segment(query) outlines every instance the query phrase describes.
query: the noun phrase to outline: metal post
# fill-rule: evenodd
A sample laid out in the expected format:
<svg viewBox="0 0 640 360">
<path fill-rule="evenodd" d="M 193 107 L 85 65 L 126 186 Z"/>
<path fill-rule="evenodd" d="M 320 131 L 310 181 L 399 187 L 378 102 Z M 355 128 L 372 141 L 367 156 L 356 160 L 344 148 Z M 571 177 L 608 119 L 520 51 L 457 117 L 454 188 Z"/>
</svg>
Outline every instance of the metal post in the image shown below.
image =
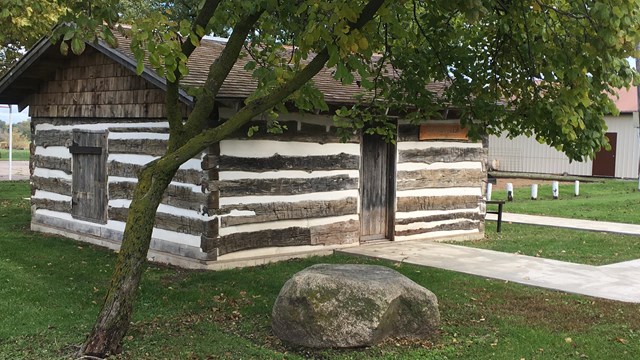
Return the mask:
<svg viewBox="0 0 640 360">
<path fill-rule="evenodd" d="M 507 196 L 507 200 L 509 201 L 513 201 L 513 185 L 512 183 L 508 183 L 506 184 Z"/>
<path fill-rule="evenodd" d="M 574 196 L 579 196 L 579 191 L 580 183 L 577 179 L 574 184 Z"/>
<path fill-rule="evenodd" d="M 12 136 L 13 138 L 12 129 L 12 105 L 9 105 L 9 179 L 11 182 L 12 178 Z"/>
<path fill-rule="evenodd" d="M 537 200 L 538 192 L 538 185 L 536 184 L 532 184 L 531 187 L 531 200 Z"/>
<path fill-rule="evenodd" d="M 489 201 L 491 200 L 492 194 L 492 183 L 488 182 L 486 188 L 486 200 Z"/>
<path fill-rule="evenodd" d="M 559 198 L 559 185 L 558 181 L 553 181 L 552 184 L 552 190 L 553 198 L 554 200 Z"/>
</svg>

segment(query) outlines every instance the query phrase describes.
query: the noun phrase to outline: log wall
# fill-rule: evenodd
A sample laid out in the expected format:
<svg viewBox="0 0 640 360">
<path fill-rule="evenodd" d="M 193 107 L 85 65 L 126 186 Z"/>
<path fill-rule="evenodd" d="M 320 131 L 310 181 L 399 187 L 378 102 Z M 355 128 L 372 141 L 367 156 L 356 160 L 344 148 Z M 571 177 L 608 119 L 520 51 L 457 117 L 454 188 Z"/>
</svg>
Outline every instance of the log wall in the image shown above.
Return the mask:
<svg viewBox="0 0 640 360">
<path fill-rule="evenodd" d="M 254 122 L 219 144 L 218 153 L 213 152 L 203 160 L 203 168 L 211 168 L 208 185 L 210 209 L 216 209 L 219 221 L 219 227 L 216 234 L 208 234 L 206 241 L 222 255 L 237 251 L 271 247 L 314 245 L 328 245 L 357 243 L 359 238 L 358 187 L 360 156 L 360 146 L 357 142 L 341 143 L 331 123 L 331 117 L 312 116 L 313 122 L 300 115 L 300 120 L 282 121 L 287 129 L 283 134 L 267 134 L 265 122 Z M 249 126 L 257 126 L 261 129 L 249 138 L 247 133 Z"/>
<path fill-rule="evenodd" d="M 418 127 L 405 125 L 399 128 L 397 176 L 397 198 L 395 224 L 395 240 L 403 240 L 444 237 L 456 235 L 479 234 L 483 232 L 484 207 L 481 201 L 483 185 L 486 180 L 486 168 L 487 150 L 480 142 L 460 141 L 420 141 Z"/>
<path fill-rule="evenodd" d="M 113 233 L 123 229 L 128 209 L 137 180 L 137 174 L 144 165 L 161 155 L 165 148 L 168 138 L 168 123 L 154 119 L 143 119 L 120 121 L 116 118 L 105 119 L 104 122 L 88 121 L 81 119 L 49 118 L 33 118 L 34 127 L 32 163 L 32 208 L 34 213 L 42 215 L 33 219 L 42 219 L 44 215 L 64 220 L 68 227 L 74 220 L 68 216 L 72 211 L 71 197 L 73 172 L 72 167 L 73 159 L 68 147 L 72 144 L 72 129 L 99 130 L 108 130 L 107 150 L 108 154 L 107 166 L 109 175 L 107 186 L 109 195 L 108 222 L 101 226 Z M 171 184 L 165 192 L 157 215 L 154 233 L 154 245 L 163 241 L 171 246 L 161 245 L 166 249 L 177 251 L 176 255 L 194 254 L 201 250 L 201 237 L 203 233 L 213 231 L 218 225 L 217 219 L 208 216 L 205 207 L 208 195 L 203 192 L 209 180 L 207 172 L 201 170 L 202 155 L 182 165 Z M 207 253 L 197 255 L 203 259 L 212 258 Z M 83 226 L 77 226 L 78 231 L 82 232 Z"/>
</svg>

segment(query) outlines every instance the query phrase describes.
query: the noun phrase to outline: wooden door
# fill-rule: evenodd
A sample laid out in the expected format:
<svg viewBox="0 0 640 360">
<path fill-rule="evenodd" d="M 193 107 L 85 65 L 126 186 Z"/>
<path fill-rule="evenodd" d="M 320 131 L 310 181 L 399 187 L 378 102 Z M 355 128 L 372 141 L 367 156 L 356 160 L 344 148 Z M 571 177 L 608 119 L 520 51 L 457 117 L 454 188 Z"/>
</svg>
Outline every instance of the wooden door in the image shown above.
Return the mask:
<svg viewBox="0 0 640 360">
<path fill-rule="evenodd" d="M 386 143 L 380 136 L 364 134 L 362 140 L 361 183 L 361 229 L 360 240 L 364 242 L 375 240 L 392 239 L 392 234 L 394 214 L 393 208 L 395 193 L 395 145 Z"/>
<path fill-rule="evenodd" d="M 73 167 L 72 172 L 72 216 L 77 219 L 100 223 L 107 223 L 108 196 L 107 185 L 107 138 L 108 134 L 106 131 L 96 132 L 73 130 L 73 144 L 69 149 L 72 154 Z"/>
<path fill-rule="evenodd" d="M 608 139 L 611 146 L 611 151 L 606 151 L 605 149 L 601 149 L 596 155 L 593 161 L 592 171 L 592 175 L 595 176 L 614 177 L 615 175 L 616 148 L 617 144 L 617 133 L 606 133 L 605 135 Z"/>
</svg>

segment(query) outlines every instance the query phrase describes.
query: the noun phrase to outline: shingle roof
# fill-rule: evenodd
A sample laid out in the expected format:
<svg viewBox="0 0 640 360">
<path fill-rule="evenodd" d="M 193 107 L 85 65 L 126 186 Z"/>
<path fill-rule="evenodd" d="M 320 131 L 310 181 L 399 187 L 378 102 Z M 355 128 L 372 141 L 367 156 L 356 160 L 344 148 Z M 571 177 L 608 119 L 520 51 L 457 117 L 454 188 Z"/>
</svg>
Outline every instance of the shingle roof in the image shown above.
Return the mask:
<svg viewBox="0 0 640 360">
<path fill-rule="evenodd" d="M 203 85 L 207 77 L 209 66 L 220 54 L 225 46 L 224 42 L 204 38 L 201 42 L 201 46 L 197 48 L 191 56 L 188 62 L 189 73 L 180 83 L 186 86 L 199 86 Z M 324 98 L 327 103 L 340 105 L 354 103 L 357 95 L 362 93 L 363 89 L 355 82 L 346 86 L 333 78 L 333 69 L 324 67 L 313 79 L 314 84 L 324 94 Z M 252 77 L 251 72 L 244 69 L 245 65 L 252 59 L 246 54 L 238 59 L 219 92 L 218 98 L 229 99 L 247 98 L 254 91 L 258 82 Z M 130 48 L 130 40 L 119 36 L 119 46 L 115 50 L 129 57 L 134 58 Z M 433 91 L 440 92 L 444 89 L 444 83 L 432 83 L 427 86 Z"/>
<path fill-rule="evenodd" d="M 37 90 L 40 84 L 51 72 L 52 64 L 60 64 L 64 59 L 60 52 L 57 44 L 52 44 L 48 39 L 42 39 L 36 46 L 28 51 L 24 58 L 20 60 L 17 65 L 0 79 L 0 103 L 19 103 L 29 95 Z M 194 51 L 188 62 L 189 74 L 180 82 L 186 86 L 198 86 L 203 85 L 207 77 L 209 66 L 220 54 L 225 46 L 224 42 L 206 39 L 202 39 L 201 46 Z M 312 79 L 316 86 L 324 95 L 325 100 L 328 104 L 339 105 L 353 104 L 358 96 L 363 90 L 356 81 L 348 85 L 343 85 L 333 78 L 334 69 L 324 68 Z M 233 99 L 242 100 L 250 96 L 257 86 L 257 82 L 252 76 L 251 72 L 244 69 L 245 65 L 250 59 L 249 55 L 239 58 L 224 83 L 218 95 L 219 99 Z M 87 44 L 110 57 L 130 70 L 135 71 L 136 65 L 133 54 L 130 48 L 131 40 L 118 35 L 119 46 L 113 50 L 103 42 Z M 166 85 L 165 79 L 160 76 L 148 65 L 142 75 L 146 80 L 164 89 Z M 444 83 L 431 83 L 426 86 L 431 90 L 440 93 L 444 88 Z M 181 98 L 189 104 L 193 99 L 181 90 Z"/>
</svg>

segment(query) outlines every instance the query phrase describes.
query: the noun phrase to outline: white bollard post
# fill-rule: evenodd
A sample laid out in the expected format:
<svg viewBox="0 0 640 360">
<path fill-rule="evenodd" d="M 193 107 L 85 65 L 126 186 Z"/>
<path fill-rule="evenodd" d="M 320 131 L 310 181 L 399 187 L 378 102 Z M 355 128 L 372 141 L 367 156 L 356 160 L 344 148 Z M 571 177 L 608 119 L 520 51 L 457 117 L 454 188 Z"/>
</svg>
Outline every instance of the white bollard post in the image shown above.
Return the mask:
<svg viewBox="0 0 640 360">
<path fill-rule="evenodd" d="M 492 194 L 492 183 L 488 182 L 486 188 L 486 200 L 489 201 L 491 200 Z"/>
<path fill-rule="evenodd" d="M 507 196 L 507 200 L 509 201 L 513 201 L 513 185 L 512 183 L 508 183 L 506 184 Z"/>
<path fill-rule="evenodd" d="M 552 190 L 553 198 L 554 200 L 559 198 L 559 185 L 558 181 L 553 181 L 552 184 Z"/>
<path fill-rule="evenodd" d="M 576 180 L 574 184 L 574 196 L 579 196 L 579 190 L 580 184 L 578 180 Z"/>
<path fill-rule="evenodd" d="M 538 185 L 536 184 L 532 184 L 531 187 L 531 200 L 537 200 L 538 192 Z"/>
</svg>

